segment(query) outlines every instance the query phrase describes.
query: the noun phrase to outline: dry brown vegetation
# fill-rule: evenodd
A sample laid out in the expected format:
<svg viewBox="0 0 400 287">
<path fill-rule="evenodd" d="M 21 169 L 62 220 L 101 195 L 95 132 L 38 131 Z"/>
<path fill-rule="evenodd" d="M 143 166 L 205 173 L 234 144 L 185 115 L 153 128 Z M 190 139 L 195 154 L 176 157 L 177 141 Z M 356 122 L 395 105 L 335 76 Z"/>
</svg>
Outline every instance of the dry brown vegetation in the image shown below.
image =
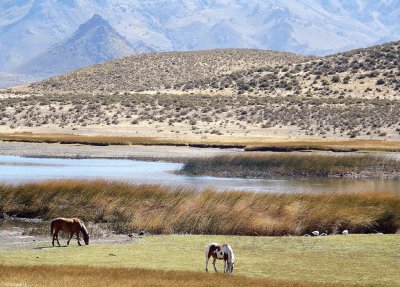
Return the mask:
<svg viewBox="0 0 400 287">
<path fill-rule="evenodd" d="M 89 130 L 94 127 L 109 132 L 122 127 L 127 133 L 134 134 L 138 131 L 141 136 L 149 132 L 156 137 L 191 134 L 199 137 L 208 136 L 276 136 L 277 131 L 293 137 L 330 137 L 376 139 L 399 138 L 400 134 L 400 105 L 398 100 L 341 98 L 275 97 L 251 95 L 246 96 L 174 95 L 126 95 L 63 95 L 12 97 L 0 98 L 0 125 L 3 129 L 31 131 L 40 128 L 52 127 L 56 129 Z"/>
<path fill-rule="evenodd" d="M 295 151 L 316 150 L 339 152 L 371 151 L 399 151 L 398 147 L 400 143 L 396 141 L 368 140 L 309 140 L 307 141 L 303 140 L 281 141 L 273 141 L 250 145 L 246 146 L 245 151 L 266 151 L 289 152 Z"/>
<path fill-rule="evenodd" d="M 272 65 L 303 61 L 306 57 L 288 53 L 246 49 L 220 49 L 190 52 L 174 52 L 141 54 L 85 68 L 63 75 L 29 85 L 29 90 L 44 92 L 84 92 L 88 93 L 127 92 L 133 91 L 138 92 L 148 90 L 171 89 L 182 86 L 185 82 L 228 74 L 234 71 Z"/>
<path fill-rule="evenodd" d="M 24 132 L 22 133 L 0 133 L 0 140 L 14 142 L 49 143 L 74 144 L 105 146 L 108 145 L 152 145 L 157 146 L 161 145 L 172 146 L 187 146 L 205 148 L 242 148 L 246 151 L 270 151 L 279 152 L 308 151 L 312 150 L 321 151 L 345 152 L 368 151 L 375 151 L 400 152 L 400 143 L 396 141 L 362 140 L 338 140 L 334 141 L 330 140 L 288 140 L 284 141 L 266 138 L 205 138 L 199 139 L 186 137 L 176 138 L 150 137 L 109 136 L 92 136 L 72 134 L 42 133 L 36 133 Z"/>
<path fill-rule="evenodd" d="M 62 129 L 93 134 L 114 134 L 118 132 L 128 135 L 134 134 L 159 137 L 229 137 L 233 136 L 248 137 L 304 137 L 382 139 L 400 139 L 400 105 L 398 97 L 400 92 L 399 51 L 400 41 L 383 45 L 342 53 L 320 58 L 308 58 L 291 54 L 267 51 L 234 49 L 188 52 L 155 53 L 138 55 L 90 67 L 33 84 L 27 91 L 43 92 L 45 96 L 26 95 L 10 96 L 0 96 L 0 127 L 3 131 L 10 130 L 43 132 L 40 128 L 49 129 L 53 132 Z M 133 94 L 139 91 L 149 91 L 148 94 Z"/>
<path fill-rule="evenodd" d="M 266 51 L 234 49 L 176 53 L 162 53 L 146 54 L 113 61 L 104 64 L 91 67 L 36 83 L 29 86 L 28 90 L 43 92 L 82 92 L 91 93 L 145 91 L 182 92 L 189 93 L 199 91 L 214 94 L 218 93 L 254 95 L 283 96 L 301 96 L 325 98 L 330 97 L 338 98 L 343 97 L 378 98 L 397 98 L 400 92 L 399 70 L 400 42 L 393 42 L 388 44 L 350 51 L 320 58 L 309 58 L 291 54 Z"/>
<path fill-rule="evenodd" d="M 231 74 L 210 79 L 197 79 L 187 83 L 180 88 L 184 90 L 199 89 L 205 90 L 214 89 L 222 91 L 226 89 L 241 94 L 252 94 L 256 93 L 272 95 L 302 95 L 321 98 L 332 97 L 337 98 L 346 96 L 365 98 L 397 98 L 400 94 L 399 66 L 400 62 L 400 42 L 393 42 L 388 44 L 350 51 L 299 63 L 291 63 L 284 65 L 250 69 L 235 72 Z"/>
<path fill-rule="evenodd" d="M 136 186 L 122 183 L 98 181 L 56 181 L 15 185 L 0 185 L 0 212 L 22 217 L 41 217 L 47 220 L 60 216 L 71 217 L 75 216 L 94 223 L 104 223 L 114 231 L 125 233 L 145 230 L 154 234 L 170 234 L 174 233 L 242 235 L 301 235 L 317 230 L 339 233 L 346 228 L 352 233 L 367 233 L 372 232 L 395 233 L 400 230 L 400 195 L 388 193 L 330 194 L 274 194 L 239 192 L 224 192 L 210 191 L 198 192 L 185 188 L 171 188 L 144 185 Z"/>
<path fill-rule="evenodd" d="M 171 271 L 151 270 L 120 268 L 107 268 L 80 266 L 52 266 L 48 265 L 34 266 L 12 266 L 0 265 L 0 286 L 99 286 L 100 281 L 102 286 L 139 286 L 143 287 L 150 286 L 157 286 L 161 287 L 166 286 L 186 286 L 191 287 L 210 286 L 216 286 L 220 287 L 229 286 L 254 286 L 285 287 L 304 287 L 308 286 L 312 287 L 325 286 L 330 287 L 350 286 L 339 284 L 328 284 L 265 279 L 259 279 L 240 276 L 232 276 L 220 274 L 209 274 L 196 272 L 180 271 Z"/>
<path fill-rule="evenodd" d="M 360 154 L 356 155 L 345 155 L 341 156 L 333 155 L 295 154 L 291 153 L 277 154 L 249 153 L 251 154 L 243 154 L 223 155 L 211 158 L 198 158 L 190 160 L 186 162 L 181 172 L 184 174 L 197 175 L 207 175 L 229 177 L 273 178 L 280 177 L 299 177 L 303 178 L 318 177 L 349 178 L 400 178 L 400 162 L 392 159 L 380 157 L 373 155 Z"/>
</svg>

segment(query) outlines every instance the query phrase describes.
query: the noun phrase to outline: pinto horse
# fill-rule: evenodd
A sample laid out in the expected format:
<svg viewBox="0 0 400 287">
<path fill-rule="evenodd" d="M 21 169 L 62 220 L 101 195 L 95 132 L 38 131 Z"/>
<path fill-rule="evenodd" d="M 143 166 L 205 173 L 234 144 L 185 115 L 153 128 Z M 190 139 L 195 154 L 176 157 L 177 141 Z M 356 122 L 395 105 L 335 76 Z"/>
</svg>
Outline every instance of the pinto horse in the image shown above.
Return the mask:
<svg viewBox="0 0 400 287">
<path fill-rule="evenodd" d="M 205 250 L 206 260 L 206 272 L 208 272 L 208 262 L 211 257 L 213 257 L 213 265 L 215 272 L 218 272 L 216 266 L 216 261 L 217 259 L 225 261 L 224 262 L 224 273 L 232 273 L 234 268 L 234 254 L 232 248 L 227 244 L 220 245 L 220 244 L 215 243 L 211 243 L 206 246 Z"/>
<path fill-rule="evenodd" d="M 70 234 L 69 240 L 67 241 L 67 245 L 69 245 L 69 243 L 74 233 L 76 234 L 79 246 L 81 246 L 79 235 L 80 232 L 82 232 L 84 241 L 87 246 L 89 243 L 89 234 L 87 229 L 83 222 L 80 219 L 76 218 L 56 218 L 51 221 L 52 246 L 53 245 L 54 246 L 55 239 L 60 247 L 60 244 L 58 240 L 58 234 L 61 229 L 65 232 L 69 232 Z"/>
</svg>

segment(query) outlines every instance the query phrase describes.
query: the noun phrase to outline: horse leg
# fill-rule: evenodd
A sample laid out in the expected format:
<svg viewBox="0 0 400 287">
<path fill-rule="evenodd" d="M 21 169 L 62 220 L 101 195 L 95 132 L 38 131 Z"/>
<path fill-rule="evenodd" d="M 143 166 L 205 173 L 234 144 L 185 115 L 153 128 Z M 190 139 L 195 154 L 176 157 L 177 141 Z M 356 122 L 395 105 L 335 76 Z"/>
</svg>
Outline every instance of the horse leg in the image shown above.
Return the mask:
<svg viewBox="0 0 400 287">
<path fill-rule="evenodd" d="M 216 267 L 216 260 L 218 259 L 214 258 L 213 259 L 213 264 L 212 262 L 215 272 L 219 272 L 218 271 Z"/>
<path fill-rule="evenodd" d="M 54 247 L 55 235 L 55 231 L 52 235 L 52 244 Z"/>
<path fill-rule="evenodd" d="M 67 246 L 69 246 L 70 240 L 71 240 L 73 236 L 73 232 L 71 232 L 70 235 L 69 240 L 67 242 Z"/>
<path fill-rule="evenodd" d="M 208 272 L 208 266 L 209 258 L 208 254 L 206 254 L 206 272 Z"/>
<path fill-rule="evenodd" d="M 79 231 L 77 232 L 76 233 L 78 244 L 80 247 L 81 245 L 79 235 Z"/>
<path fill-rule="evenodd" d="M 228 261 L 224 260 L 224 273 L 228 272 L 227 271 L 227 262 Z"/>
<path fill-rule="evenodd" d="M 59 228 L 58 230 L 57 228 L 54 235 L 57 242 L 58 246 L 62 246 L 61 245 L 59 242 L 58 236 L 59 232 Z"/>
</svg>

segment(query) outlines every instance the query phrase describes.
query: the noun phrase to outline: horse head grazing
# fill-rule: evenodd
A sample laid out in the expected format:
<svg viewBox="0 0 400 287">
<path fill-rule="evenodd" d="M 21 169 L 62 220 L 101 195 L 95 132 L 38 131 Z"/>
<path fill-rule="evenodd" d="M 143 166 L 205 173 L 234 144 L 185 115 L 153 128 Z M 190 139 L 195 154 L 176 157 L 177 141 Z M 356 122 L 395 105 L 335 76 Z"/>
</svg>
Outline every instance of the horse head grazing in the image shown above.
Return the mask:
<svg viewBox="0 0 400 287">
<path fill-rule="evenodd" d="M 80 219 L 80 224 L 82 235 L 83 233 L 83 237 L 85 244 L 85 245 L 89 245 L 89 234 L 87 229 L 83 222 Z"/>
<path fill-rule="evenodd" d="M 235 260 L 233 251 L 230 245 L 226 244 L 223 245 L 224 253 L 227 254 L 227 268 L 226 272 L 231 273 L 233 273 L 234 267 L 234 262 Z"/>
</svg>

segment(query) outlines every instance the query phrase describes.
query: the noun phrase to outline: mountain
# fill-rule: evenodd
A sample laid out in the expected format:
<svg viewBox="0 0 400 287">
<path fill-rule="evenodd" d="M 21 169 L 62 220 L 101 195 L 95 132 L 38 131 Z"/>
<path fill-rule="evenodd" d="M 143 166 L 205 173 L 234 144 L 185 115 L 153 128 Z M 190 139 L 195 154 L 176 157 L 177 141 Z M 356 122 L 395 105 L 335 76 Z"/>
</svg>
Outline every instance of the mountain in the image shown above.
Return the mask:
<svg viewBox="0 0 400 287">
<path fill-rule="evenodd" d="M 28 88 L 32 91 L 45 92 L 69 92 L 92 93 L 138 92 L 151 90 L 155 91 L 168 89 L 172 90 L 190 81 L 199 81 L 206 80 L 212 77 L 217 77 L 237 71 L 267 66 L 286 65 L 290 63 L 298 63 L 304 61 L 306 57 L 290 53 L 247 49 L 218 49 L 211 50 L 184 52 L 164 52 L 139 54 L 80 69 L 76 71 L 31 84 Z"/>
<path fill-rule="evenodd" d="M 117 58 L 125 57 L 134 54 L 134 50 L 128 41 L 118 33 L 115 29 L 111 27 L 109 23 L 100 16 L 96 14 L 85 23 L 79 26 L 78 30 L 70 37 L 65 40 L 58 43 L 53 46 L 27 63 L 17 68 L 15 72 L 39 77 L 47 77 L 71 71 L 83 67 L 103 62 Z"/>
<path fill-rule="evenodd" d="M 76 31 L 80 25 L 92 17 L 96 13 L 103 17 L 123 36 L 135 47 L 151 47 L 150 49 L 160 51 L 174 51 L 225 48 L 247 48 L 268 49 L 305 54 L 322 55 L 398 40 L 400 36 L 400 0 L 377 1 L 373 0 L 302 0 L 294 1 L 272 0 L 178 0 L 169 1 L 155 0 L 150 1 L 128 0 L 5 0 L 0 2 L 0 72 L 9 71 L 29 61 Z"/>
<path fill-rule="evenodd" d="M 400 41 L 389 43 L 323 57 L 304 57 L 289 53 L 241 49 L 229 49 L 193 52 L 168 52 L 137 55 L 89 67 L 70 73 L 32 84 L 27 88 L 31 92 L 57 93 L 70 92 L 93 93 L 118 93 L 149 91 L 176 94 L 184 93 L 188 94 L 255 95 L 262 95 L 278 97 L 306 96 L 310 98 L 331 98 L 356 97 L 369 99 L 378 97 L 391 99 L 400 97 L 400 73 L 398 68 L 400 63 Z"/>
</svg>

